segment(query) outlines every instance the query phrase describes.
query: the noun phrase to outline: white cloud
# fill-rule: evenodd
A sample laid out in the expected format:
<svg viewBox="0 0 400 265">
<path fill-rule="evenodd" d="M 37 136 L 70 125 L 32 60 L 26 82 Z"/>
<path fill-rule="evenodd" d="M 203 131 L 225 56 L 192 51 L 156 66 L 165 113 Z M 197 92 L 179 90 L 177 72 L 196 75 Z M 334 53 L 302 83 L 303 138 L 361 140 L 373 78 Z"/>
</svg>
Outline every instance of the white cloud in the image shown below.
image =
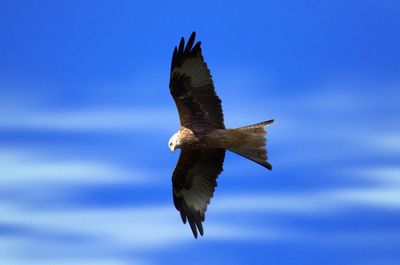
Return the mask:
<svg viewBox="0 0 400 265">
<path fill-rule="evenodd" d="M 348 175 L 359 177 L 363 178 L 368 179 L 378 184 L 387 186 L 396 187 L 400 186 L 400 166 L 376 166 L 374 167 L 368 166 L 360 168 L 346 171 Z"/>
<path fill-rule="evenodd" d="M 154 263 L 144 262 L 133 258 L 124 261 L 119 258 L 107 258 L 91 257 L 84 258 L 76 257 L 74 258 L 68 257 L 68 255 L 56 258 L 49 258 L 45 257 L 37 258 L 32 258 L 30 257 L 26 258 L 19 256 L 10 256 L 8 253 L 0 258 L 0 263 L 10 265 L 55 265 L 53 264 L 62 265 L 149 265 Z M 32 241 L 32 246 L 34 243 Z"/>
<path fill-rule="evenodd" d="M 349 210 L 356 206 L 395 209 L 400 210 L 400 187 L 386 188 L 346 188 L 334 190 L 312 192 L 281 194 L 276 195 L 254 194 L 237 194 L 233 196 L 228 196 L 220 198 L 214 201 L 212 206 L 215 211 L 220 213 L 225 212 L 252 212 L 294 214 L 322 214 Z"/>
<path fill-rule="evenodd" d="M 381 150 L 386 152 L 399 154 L 400 152 L 400 129 L 396 130 L 398 131 L 380 133 L 372 135 L 372 134 L 365 138 L 365 142 L 364 140 L 365 145 L 369 145 L 371 150 Z"/>
<path fill-rule="evenodd" d="M 124 264 L 124 259 L 113 261 L 114 253 L 126 249 L 133 249 L 137 253 L 152 251 L 162 248 L 169 248 L 180 244 L 194 242 L 188 225 L 183 225 L 180 220 L 178 212 L 174 209 L 172 204 L 164 205 L 146 205 L 124 208 L 92 208 L 45 210 L 26 208 L 20 208 L 11 203 L 2 203 L 0 207 L 0 212 L 5 213 L 2 218 L 2 222 L 33 230 L 38 232 L 37 238 L 31 238 L 28 233 L 11 236 L 0 242 L 0 247 L 8 241 L 11 251 L 3 250 L 12 255 L 28 249 L 50 260 L 54 256 L 69 256 L 79 262 L 96 263 L 95 259 L 110 260 L 110 264 Z M 309 233 L 289 227 L 276 226 L 272 223 L 245 225 L 228 218 L 226 214 L 260 213 L 283 218 L 286 213 L 299 216 L 312 215 L 336 214 L 352 210 L 356 207 L 379 208 L 400 210 L 400 188 L 359 188 L 357 189 L 340 189 L 334 191 L 280 194 L 273 195 L 257 194 L 237 194 L 230 196 L 215 198 L 211 204 L 213 217 L 205 223 L 205 236 L 202 240 L 276 241 L 282 240 L 315 242 L 321 239 L 316 233 Z M 60 242 L 62 246 L 48 238 L 40 239 L 40 231 L 44 231 L 48 234 L 77 236 L 84 239 L 83 243 L 77 242 Z M 347 233 L 340 237 L 332 237 L 332 242 L 349 242 L 352 237 L 346 237 Z M 53 253 L 47 254 L 50 245 Z M 377 234 L 377 239 L 385 235 Z"/>
<path fill-rule="evenodd" d="M 1 221 L 24 227 L 28 227 L 53 233 L 79 235 L 89 238 L 94 238 L 98 241 L 114 247 L 132 247 L 137 250 L 161 248 L 193 239 L 188 224 L 184 227 L 180 222 L 178 212 L 170 205 L 146 205 L 134 207 L 114 209 L 101 209 L 89 208 L 53 211 L 33 210 L 15 207 L 8 203 L 0 206 L 0 211 L 6 213 Z M 358 207 L 393 209 L 400 210 L 400 188 L 387 189 L 381 188 L 363 189 L 344 189 L 322 192 L 311 192 L 300 194 L 283 194 L 275 195 L 253 194 L 237 194 L 214 199 L 211 206 L 214 221 L 206 223 L 205 229 L 208 239 L 221 240 L 225 239 L 234 240 L 262 240 L 282 238 L 288 238 L 292 232 L 283 232 L 268 224 L 263 223 L 263 227 L 238 225 L 233 221 L 228 222 L 219 220 L 230 213 L 260 213 L 278 216 L 282 214 L 302 215 L 307 214 L 320 215 L 345 212 Z"/>
<path fill-rule="evenodd" d="M 8 150 L 4 149 L 0 151 L 0 184 L 9 186 L 18 184 L 19 188 L 22 185 L 29 185 L 41 183 L 51 184 L 60 183 L 82 183 L 93 182 L 119 183 L 123 182 L 130 183 L 151 183 L 155 178 L 151 172 L 138 169 L 128 169 L 105 162 L 100 161 L 80 160 L 59 160 L 51 158 L 49 154 L 45 156 L 38 153 L 36 154 L 27 150 L 22 150 L 16 151 L 12 149 Z"/>
<path fill-rule="evenodd" d="M 97 257 L 101 252 L 103 264 L 125 265 L 125 260 L 113 259 L 113 251 L 124 248 L 146 251 L 194 242 L 189 226 L 181 224 L 178 212 L 170 205 L 149 205 L 119 209 L 61 209 L 54 211 L 15 207 L 10 200 L 7 204 L 0 205 L 0 211 L 4 222 L 56 234 L 82 236 L 92 240 L 91 244 L 85 244 L 62 242 L 62 246 L 48 240 L 29 239 L 29 235 L 21 235 L 0 240 L 0 264 L 28 264 L 19 254 L 26 249 L 32 249 L 40 253 L 47 253 L 49 249 L 71 258 L 65 264 L 101 264 Z M 355 110 L 371 109 L 371 102 L 351 102 L 355 95 L 345 94 L 306 96 L 301 98 L 280 100 L 276 104 L 265 107 L 266 114 L 261 114 L 260 110 L 234 103 L 230 106 L 242 106 L 242 109 L 232 108 L 232 112 L 226 111 L 228 124 L 240 126 L 270 118 L 277 118 L 271 130 L 269 144 L 279 146 L 283 151 L 281 157 L 271 154 L 277 164 L 298 167 L 299 163 L 315 163 L 322 160 L 332 161 L 336 158 L 347 159 L 334 151 L 325 156 L 321 152 L 320 142 L 332 146 L 339 137 L 344 142 L 383 152 L 400 150 L 400 141 L 396 131 L 381 133 L 375 124 L 365 128 L 349 120 L 341 119 L 342 115 Z M 375 180 L 380 185 L 366 188 L 346 188 L 299 193 L 218 195 L 209 206 L 214 217 L 205 224 L 205 240 L 274 240 L 294 238 L 301 239 L 307 238 L 305 234 L 289 229 L 278 229 L 271 224 L 251 225 L 238 224 L 233 220 L 221 221 L 228 213 L 258 213 L 281 217 L 286 214 L 301 216 L 311 216 L 329 214 L 341 214 L 359 207 L 400 210 L 399 168 L 395 167 L 361 169 L 355 173 Z M 12 115 L 0 113 L 0 129 L 35 129 L 77 131 L 108 130 L 136 130 L 143 131 L 165 129 L 174 130 L 178 124 L 178 117 L 175 109 L 165 110 L 131 109 L 111 109 L 107 110 L 65 111 L 43 111 L 15 110 Z M 0 184 L 18 187 L 35 182 L 49 183 L 109 182 L 145 182 L 151 179 L 150 172 L 126 169 L 114 164 L 98 161 L 78 160 L 60 161 L 27 152 L 6 152 L 0 152 Z M 296 146 L 305 151 L 295 155 L 290 154 Z M 42 260 L 37 264 L 54 264 L 49 257 Z M 354 152 L 348 152 L 347 156 L 354 156 Z M 318 234 L 315 240 L 322 240 Z M 349 241 L 344 235 L 343 241 Z"/>
<path fill-rule="evenodd" d="M 33 237 L 27 234 L 10 235 L 0 241 L 1 252 L 7 253 L 0 261 L 6 261 L 10 264 L 19 264 L 24 265 L 25 260 L 17 259 L 24 253 L 34 259 L 43 260 L 42 264 L 50 264 L 54 257 L 67 257 L 65 265 L 71 263 L 94 264 L 100 259 L 109 264 L 123 264 L 127 261 L 116 253 L 130 249 L 137 253 L 150 253 L 161 248 L 168 248 L 194 242 L 189 226 L 181 223 L 178 213 L 172 205 L 145 205 L 141 206 L 115 209 L 99 209 L 91 208 L 74 209 L 46 210 L 23 208 L 19 208 L 10 203 L 0 205 L 0 210 L 3 214 L 2 222 L 10 224 L 37 232 Z M 213 218 L 205 223 L 205 237 L 199 240 L 207 241 L 222 240 L 237 241 L 283 241 L 318 243 L 322 239 L 318 233 L 289 227 L 276 226 L 272 223 L 246 225 L 238 223 L 230 218 L 226 218 L 226 213 L 263 213 L 271 217 L 289 213 L 296 215 L 312 214 L 312 216 L 336 213 L 354 209 L 354 206 L 400 209 L 400 189 L 344 189 L 335 191 L 323 192 L 311 192 L 303 194 L 257 195 L 246 195 L 240 194 L 214 199 L 212 206 Z M 351 234 L 345 232 L 333 234 L 329 241 L 333 244 L 351 242 L 363 245 L 362 239 L 359 243 L 353 240 L 358 236 L 372 238 L 376 241 L 383 238 L 387 238 L 385 234 L 379 233 L 372 236 L 368 234 Z M 76 236 L 84 241 L 55 241 L 48 237 L 40 238 L 40 231 L 45 231 L 45 234 L 65 236 Z M 51 248 L 51 253 L 47 252 Z"/>
<path fill-rule="evenodd" d="M 96 238 L 96 241 L 105 242 L 107 245 L 115 247 L 124 247 L 128 246 L 136 250 L 168 247 L 174 244 L 194 239 L 188 225 L 181 224 L 179 214 L 173 207 L 173 205 L 148 206 L 117 209 L 82 209 L 55 211 L 42 211 L 38 210 L 34 211 L 12 207 L 8 204 L 0 205 L 1 212 L 7 213 L 5 217 L 2 221 L 7 223 L 46 231 L 50 233 L 55 233 L 79 235 L 90 238 Z M 234 224 L 220 223 L 206 223 L 206 228 L 207 238 L 218 240 L 229 239 L 233 240 L 238 239 L 257 239 L 277 236 L 276 232 L 265 234 L 266 230 L 240 226 Z"/>
<path fill-rule="evenodd" d="M 330 200 L 334 200 L 341 204 L 350 206 L 355 205 L 370 207 L 374 207 L 391 209 L 400 210 L 400 187 L 395 187 L 391 188 L 389 187 L 387 188 L 368 188 L 348 189 L 331 192 L 328 197 Z"/>
<path fill-rule="evenodd" d="M 0 240 L 0 263 L 5 264 L 26 265 L 28 260 L 33 264 L 51 264 L 55 261 L 61 259 L 65 262 L 56 264 L 109 264 L 113 265 L 136 264 L 149 264 L 147 260 L 143 261 L 141 257 L 147 257 L 150 261 L 154 261 L 151 253 L 160 249 L 171 248 L 184 244 L 197 244 L 193 237 L 188 224 L 183 225 L 177 212 L 172 205 L 147 206 L 118 209 L 79 209 L 67 210 L 63 209 L 51 211 L 33 210 L 26 208 L 19 208 L 12 204 L 4 204 L 0 205 L 0 211 L 5 214 L 1 221 L 32 231 L 37 231 L 33 236 L 28 233 L 9 235 L 5 238 Z M 217 221 L 205 223 L 205 238 L 198 239 L 205 242 L 226 240 L 233 241 L 278 240 L 289 236 L 288 231 L 282 232 L 266 227 L 255 227 L 239 225 L 232 222 Z M 69 240 L 52 240 L 52 237 L 41 237 L 41 231 L 46 235 L 77 236 L 79 241 Z M 125 252 L 132 253 L 129 257 L 120 256 Z"/>
<path fill-rule="evenodd" d="M 3 111 L 0 115 L 0 128 L 7 129 L 31 129 L 54 130 L 79 131 L 96 130 L 156 130 L 173 129 L 173 127 L 178 125 L 178 117 L 174 109 L 169 110 L 159 109 L 98 109 L 74 111 L 57 111 L 53 110 L 41 111 L 25 109 L 24 110 L 14 111 L 11 113 L 7 111 Z"/>
</svg>

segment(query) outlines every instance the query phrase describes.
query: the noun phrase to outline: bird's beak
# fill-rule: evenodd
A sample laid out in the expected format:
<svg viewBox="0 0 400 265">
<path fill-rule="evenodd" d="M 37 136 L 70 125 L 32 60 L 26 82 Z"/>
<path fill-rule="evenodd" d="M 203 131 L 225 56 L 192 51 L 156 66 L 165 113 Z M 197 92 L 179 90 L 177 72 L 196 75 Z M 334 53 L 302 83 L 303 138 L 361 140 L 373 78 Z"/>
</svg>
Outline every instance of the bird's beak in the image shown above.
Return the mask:
<svg viewBox="0 0 400 265">
<path fill-rule="evenodd" d="M 173 147 L 170 147 L 170 151 L 173 152 L 175 151 L 175 147 L 171 146 Z"/>
</svg>

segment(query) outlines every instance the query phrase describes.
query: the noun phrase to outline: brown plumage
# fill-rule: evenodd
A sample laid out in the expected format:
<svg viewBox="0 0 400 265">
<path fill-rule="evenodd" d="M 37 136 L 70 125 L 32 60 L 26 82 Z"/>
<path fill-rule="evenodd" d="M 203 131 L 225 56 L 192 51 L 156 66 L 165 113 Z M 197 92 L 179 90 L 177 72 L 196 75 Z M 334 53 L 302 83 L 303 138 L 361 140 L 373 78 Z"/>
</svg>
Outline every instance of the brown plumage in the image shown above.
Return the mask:
<svg viewBox="0 0 400 265">
<path fill-rule="evenodd" d="M 181 127 L 171 138 L 168 145 L 173 152 L 177 148 L 181 149 L 180 157 L 173 174 L 172 180 L 173 184 L 173 198 L 175 207 L 180 213 L 184 223 L 188 221 L 196 239 L 199 233 L 203 236 L 203 228 L 202 223 L 205 219 L 206 210 L 217 184 L 216 179 L 223 170 L 223 165 L 226 149 L 247 158 L 271 170 L 272 166 L 268 161 L 266 148 L 265 127 L 273 123 L 273 120 L 234 129 L 225 129 L 224 121 L 220 98 L 216 94 L 210 72 L 201 53 L 200 41 L 195 44 L 195 32 L 193 32 L 186 45 L 183 37 L 180 42 L 179 47 L 175 47 L 172 59 L 169 89 L 178 109 Z"/>
</svg>

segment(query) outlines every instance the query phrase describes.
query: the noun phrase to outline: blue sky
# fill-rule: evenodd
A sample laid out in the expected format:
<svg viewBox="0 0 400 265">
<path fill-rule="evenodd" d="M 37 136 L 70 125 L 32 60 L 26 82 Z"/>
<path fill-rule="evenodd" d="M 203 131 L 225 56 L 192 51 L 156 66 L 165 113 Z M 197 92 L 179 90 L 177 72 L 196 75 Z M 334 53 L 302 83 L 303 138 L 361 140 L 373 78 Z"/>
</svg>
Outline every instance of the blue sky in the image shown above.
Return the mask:
<svg viewBox="0 0 400 265">
<path fill-rule="evenodd" d="M 200 2 L 178 1 L 1 1 L 0 6 L 0 192 L 0 264 L 50 264 L 205 264 L 345 264 L 358 265 L 397 264 L 400 257 L 400 104 L 400 4 L 396 1 L 204 1 Z M 231 153 L 226 156 L 224 172 L 220 176 L 216 193 L 206 215 L 205 236 L 195 241 L 188 226 L 183 225 L 172 203 L 171 175 L 179 154 L 169 152 L 167 141 L 179 126 L 178 116 L 168 90 L 170 60 L 173 48 L 182 36 L 188 37 L 194 29 L 201 41 L 205 58 L 211 70 L 217 91 L 222 100 L 227 127 L 236 127 L 274 118 L 276 122 L 270 128 L 268 146 L 273 170 L 268 172 L 263 168 Z"/>
</svg>

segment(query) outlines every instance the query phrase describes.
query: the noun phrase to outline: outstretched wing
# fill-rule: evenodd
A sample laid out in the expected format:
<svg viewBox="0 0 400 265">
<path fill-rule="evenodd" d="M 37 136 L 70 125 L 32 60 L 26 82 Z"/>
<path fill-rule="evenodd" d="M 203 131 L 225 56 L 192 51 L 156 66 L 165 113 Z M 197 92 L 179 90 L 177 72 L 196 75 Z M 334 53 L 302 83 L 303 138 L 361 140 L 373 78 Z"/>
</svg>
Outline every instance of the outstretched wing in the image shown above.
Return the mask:
<svg viewBox="0 0 400 265">
<path fill-rule="evenodd" d="M 179 47 L 175 47 L 172 59 L 169 85 L 171 94 L 176 104 L 179 113 L 181 125 L 193 130 L 200 129 L 204 130 L 209 129 L 225 129 L 220 97 L 219 98 L 216 94 L 210 72 L 203 58 L 200 46 L 201 42 L 198 42 L 193 46 L 195 38 L 195 32 L 193 32 L 188 41 L 185 48 L 185 43 L 184 38 L 181 39 Z"/>
<path fill-rule="evenodd" d="M 173 198 L 175 207 L 179 211 L 184 224 L 188 220 L 193 233 L 196 239 L 199 232 L 203 236 L 203 228 L 202 223 L 205 219 L 205 212 L 212 196 L 217 185 L 217 177 L 223 170 L 223 165 L 225 154 L 225 149 L 204 149 L 202 150 L 182 150 L 180 156 L 179 160 L 173 174 L 172 180 L 173 184 Z"/>
</svg>

